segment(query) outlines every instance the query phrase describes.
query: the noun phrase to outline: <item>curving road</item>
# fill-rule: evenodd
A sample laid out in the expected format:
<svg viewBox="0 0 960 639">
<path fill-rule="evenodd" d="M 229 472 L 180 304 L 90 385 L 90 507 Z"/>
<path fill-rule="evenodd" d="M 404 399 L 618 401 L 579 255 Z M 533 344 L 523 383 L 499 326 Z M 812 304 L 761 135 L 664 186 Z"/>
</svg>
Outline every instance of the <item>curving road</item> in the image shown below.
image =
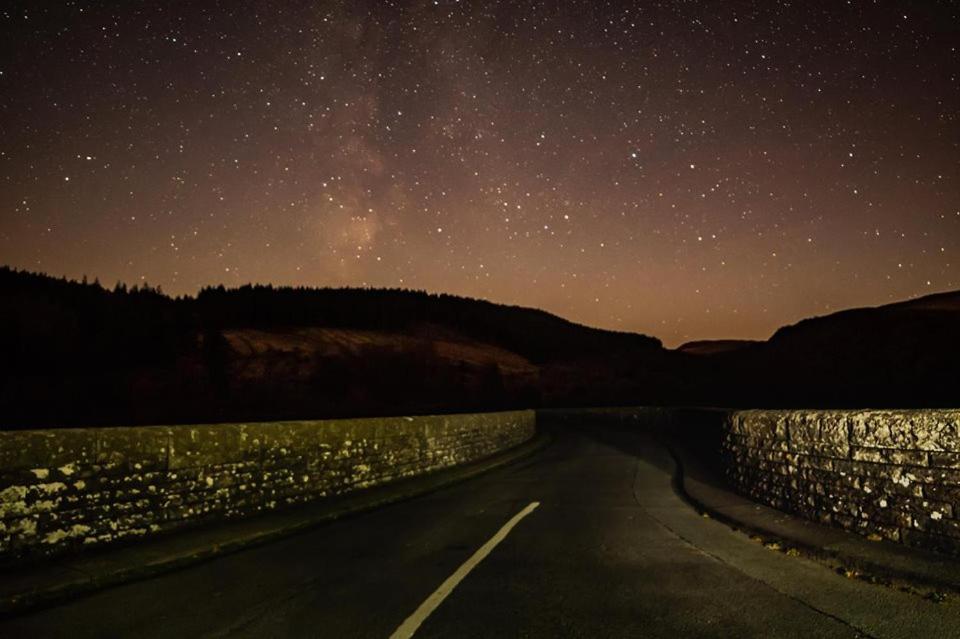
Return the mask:
<svg viewBox="0 0 960 639">
<path fill-rule="evenodd" d="M 422 497 L 146 581 L 120 586 L 53 608 L 0 622 L 0 637 L 380 637 L 400 636 L 431 637 L 940 637 L 960 637 L 960 608 L 953 603 L 936 604 L 914 595 L 845 578 L 804 559 L 773 552 L 721 524 L 699 516 L 671 490 L 672 461 L 662 448 L 637 436 L 609 433 L 598 439 L 585 432 L 563 432 L 551 446 L 526 461 Z"/>
</svg>

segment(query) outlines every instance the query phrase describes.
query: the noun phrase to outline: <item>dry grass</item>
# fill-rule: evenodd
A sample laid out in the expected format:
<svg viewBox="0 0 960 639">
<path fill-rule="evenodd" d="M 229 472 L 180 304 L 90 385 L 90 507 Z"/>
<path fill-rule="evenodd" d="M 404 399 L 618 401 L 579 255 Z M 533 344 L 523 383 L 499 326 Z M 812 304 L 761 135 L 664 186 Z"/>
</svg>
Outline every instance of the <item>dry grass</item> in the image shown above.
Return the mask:
<svg viewBox="0 0 960 639">
<path fill-rule="evenodd" d="M 233 351 L 238 374 L 246 378 L 278 373 L 278 366 L 286 373 L 298 377 L 307 373 L 307 368 L 319 357 L 336 359 L 375 354 L 379 351 L 386 353 L 426 353 L 447 363 L 462 364 L 478 368 L 495 364 L 505 376 L 535 376 L 539 369 L 523 357 L 500 347 L 460 337 L 448 330 L 440 332 L 430 327 L 411 335 L 374 331 L 310 327 L 272 330 L 238 329 L 225 331 L 224 336 Z"/>
</svg>

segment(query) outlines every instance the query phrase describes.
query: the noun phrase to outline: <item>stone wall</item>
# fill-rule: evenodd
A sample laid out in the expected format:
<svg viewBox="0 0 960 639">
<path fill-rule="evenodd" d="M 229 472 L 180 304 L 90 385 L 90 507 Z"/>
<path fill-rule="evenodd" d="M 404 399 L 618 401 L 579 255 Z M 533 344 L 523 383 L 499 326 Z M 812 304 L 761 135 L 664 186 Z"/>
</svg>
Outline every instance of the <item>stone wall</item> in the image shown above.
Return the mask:
<svg viewBox="0 0 960 639">
<path fill-rule="evenodd" d="M 486 457 L 529 440 L 535 433 L 535 416 L 532 410 L 482 414 L 264 423 L 42 430 L 0 432 L 0 563 L 9 563 L 86 546 L 95 546 L 160 533 L 209 520 L 246 516 L 421 474 Z"/>
<path fill-rule="evenodd" d="M 960 554 L 960 410 L 752 411 L 731 413 L 720 444 L 728 477 L 740 491 L 758 501 L 810 519 L 852 530 L 876 539 L 883 538 L 919 547 Z"/>
</svg>

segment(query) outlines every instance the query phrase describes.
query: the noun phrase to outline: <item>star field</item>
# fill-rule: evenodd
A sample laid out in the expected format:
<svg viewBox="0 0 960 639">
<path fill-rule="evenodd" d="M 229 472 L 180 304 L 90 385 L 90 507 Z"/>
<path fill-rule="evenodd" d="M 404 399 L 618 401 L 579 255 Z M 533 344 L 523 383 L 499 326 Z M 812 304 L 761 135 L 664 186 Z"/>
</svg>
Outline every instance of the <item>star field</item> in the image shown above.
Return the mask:
<svg viewBox="0 0 960 639">
<path fill-rule="evenodd" d="M 0 61 L 0 262 L 59 275 L 161 285 L 168 294 L 195 293 L 201 285 L 246 283 L 417 288 L 539 307 L 582 323 L 655 335 L 671 346 L 690 339 L 725 337 L 765 338 L 777 327 L 806 316 L 960 287 L 960 5 L 953 2 L 455 2 L 102 2 L 18 3 L 0 10 L 4 39 Z"/>
</svg>

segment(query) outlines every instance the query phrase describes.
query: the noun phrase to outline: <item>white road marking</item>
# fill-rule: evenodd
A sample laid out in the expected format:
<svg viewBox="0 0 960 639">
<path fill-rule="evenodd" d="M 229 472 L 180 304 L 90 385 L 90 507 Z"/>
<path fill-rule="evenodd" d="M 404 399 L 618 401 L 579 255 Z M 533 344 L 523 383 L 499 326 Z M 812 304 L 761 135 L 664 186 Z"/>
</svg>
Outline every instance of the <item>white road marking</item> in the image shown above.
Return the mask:
<svg viewBox="0 0 960 639">
<path fill-rule="evenodd" d="M 519 522 L 539 506 L 541 502 L 531 502 L 528 506 L 514 516 L 489 540 L 482 546 L 432 593 L 400 626 L 389 639 L 410 639 L 420 626 L 466 576 L 473 569 L 500 543 Z"/>
</svg>

